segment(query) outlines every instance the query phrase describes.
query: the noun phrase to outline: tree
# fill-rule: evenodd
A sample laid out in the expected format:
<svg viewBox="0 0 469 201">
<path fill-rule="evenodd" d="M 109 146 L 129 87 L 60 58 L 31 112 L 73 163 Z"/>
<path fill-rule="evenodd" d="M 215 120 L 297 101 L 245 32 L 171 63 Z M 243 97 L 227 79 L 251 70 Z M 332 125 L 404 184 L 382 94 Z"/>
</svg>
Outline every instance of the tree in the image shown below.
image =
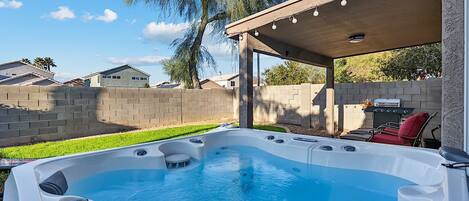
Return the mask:
<svg viewBox="0 0 469 201">
<path fill-rule="evenodd" d="M 36 57 L 34 60 L 34 66 L 36 66 L 38 68 L 45 69 L 45 62 L 43 58 L 41 57 Z"/>
<path fill-rule="evenodd" d="M 28 64 L 32 64 L 30 60 L 27 58 L 22 58 L 21 61 Z"/>
<path fill-rule="evenodd" d="M 127 4 L 131 5 L 139 2 L 143 2 L 148 5 L 156 6 L 165 13 L 171 13 L 176 16 L 181 17 L 186 21 L 193 22 L 191 28 L 189 28 L 184 37 L 173 42 L 173 46 L 176 47 L 176 53 L 171 59 L 175 63 L 184 62 L 187 66 L 181 65 L 176 65 L 182 68 L 187 68 L 187 71 L 183 70 L 177 70 L 182 73 L 188 73 L 191 81 L 188 87 L 193 88 L 200 88 L 199 71 L 206 66 L 214 66 L 215 63 L 209 52 L 202 45 L 203 38 L 208 26 L 210 25 L 212 36 L 222 38 L 225 25 L 232 21 L 236 20 L 253 13 L 257 12 L 274 4 L 281 2 L 281 0 L 240 0 L 236 1 L 232 0 L 124 0 Z"/>
<path fill-rule="evenodd" d="M 385 75 L 397 80 L 424 80 L 431 77 L 441 77 L 442 69 L 442 65 L 441 44 L 437 42 L 436 44 L 426 45 L 402 49 L 394 50 L 392 52 L 393 56 L 389 60 L 385 60 L 381 62 L 381 67 L 380 69 Z"/>
<path fill-rule="evenodd" d="M 342 83 L 357 83 L 366 82 L 383 81 L 387 81 L 391 79 L 383 73 L 380 69 L 381 63 L 389 59 L 393 55 L 389 52 L 381 52 L 379 53 L 375 53 L 345 58 L 337 59 L 334 62 L 334 68 L 335 82 Z"/>
<path fill-rule="evenodd" d="M 53 59 L 49 57 L 43 57 L 45 58 L 39 57 L 38 57 L 34 59 L 34 65 L 39 68 L 50 71 L 51 67 L 57 67 Z"/>
<path fill-rule="evenodd" d="M 292 61 L 286 61 L 282 64 L 276 65 L 271 68 L 266 70 L 263 74 L 265 81 L 267 85 L 296 85 L 304 83 L 325 84 L 325 69 L 321 69 L 321 68 L 299 63 Z"/>
<path fill-rule="evenodd" d="M 45 64 L 44 68 L 49 71 L 51 70 L 51 67 L 57 67 L 57 66 L 52 58 L 48 57 L 45 57 L 43 58 L 44 62 L 44 66 Z"/>
<path fill-rule="evenodd" d="M 167 59 L 162 62 L 164 72 L 169 75 L 172 82 L 183 83 L 185 87 L 186 86 L 190 86 L 192 83 L 189 72 L 187 63 L 181 60 L 177 59 Z"/>
</svg>

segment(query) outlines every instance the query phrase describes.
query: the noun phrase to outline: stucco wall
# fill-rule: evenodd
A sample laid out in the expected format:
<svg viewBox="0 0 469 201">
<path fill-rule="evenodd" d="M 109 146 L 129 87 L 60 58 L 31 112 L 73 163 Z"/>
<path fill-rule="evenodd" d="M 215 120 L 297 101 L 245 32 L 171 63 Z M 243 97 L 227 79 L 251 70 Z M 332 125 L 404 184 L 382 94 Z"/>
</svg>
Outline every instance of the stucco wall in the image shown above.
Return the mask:
<svg viewBox="0 0 469 201">
<path fill-rule="evenodd" d="M 149 128 L 205 121 L 221 121 L 233 118 L 233 90 L 221 89 L 192 90 L 172 89 L 137 89 L 115 88 L 83 88 L 61 87 L 22 87 L 0 86 L 0 146 L 22 144 L 50 140 L 56 140 L 143 128 Z"/>
<path fill-rule="evenodd" d="M 450 146 L 463 149 L 464 143 L 464 58 L 464 0 L 442 0 L 442 15 L 443 19 L 442 36 L 442 53 L 443 75 L 443 103 L 442 111 L 443 115 L 442 134 L 442 144 L 445 146 Z"/>
<path fill-rule="evenodd" d="M 423 111 L 431 113 L 438 112 L 439 114 L 429 125 L 424 134 L 425 138 L 431 136 L 430 130 L 441 123 L 441 96 L 442 92 L 441 83 L 441 79 L 433 79 L 435 80 L 404 82 L 362 83 L 346 84 L 335 84 L 335 122 L 337 129 L 345 131 L 360 128 L 369 128 L 373 126 L 372 113 L 363 112 L 361 103 L 366 99 L 373 100 L 377 98 L 396 98 L 401 99 L 402 106 L 414 108 L 416 112 Z M 260 122 L 272 122 L 304 125 L 304 121 L 310 121 L 309 125 L 314 128 L 322 129 L 325 124 L 324 112 L 326 103 L 325 100 L 325 90 L 324 85 L 318 84 L 302 84 L 304 85 L 280 86 L 274 86 L 256 87 L 254 95 L 254 120 Z"/>
</svg>

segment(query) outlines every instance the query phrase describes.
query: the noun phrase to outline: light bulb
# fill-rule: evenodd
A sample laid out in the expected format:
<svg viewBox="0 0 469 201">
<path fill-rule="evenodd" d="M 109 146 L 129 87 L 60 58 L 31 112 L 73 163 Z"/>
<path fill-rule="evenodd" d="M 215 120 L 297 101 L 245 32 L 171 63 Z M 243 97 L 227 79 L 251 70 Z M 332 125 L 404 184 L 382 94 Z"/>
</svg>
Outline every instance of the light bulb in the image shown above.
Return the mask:
<svg viewBox="0 0 469 201">
<path fill-rule="evenodd" d="M 319 16 L 319 12 L 317 6 L 315 10 L 313 13 L 314 16 Z"/>
<path fill-rule="evenodd" d="M 347 4 L 347 0 L 342 0 L 341 2 L 341 6 L 346 6 Z"/>
<path fill-rule="evenodd" d="M 240 33 L 239 38 L 240 41 L 243 40 L 243 37 Z"/>
<path fill-rule="evenodd" d="M 256 29 L 254 33 L 255 36 L 259 36 L 259 33 Z"/>
<path fill-rule="evenodd" d="M 276 30 L 277 28 L 277 27 L 275 23 L 276 22 L 273 22 L 272 27 L 273 30 Z"/>
<path fill-rule="evenodd" d="M 290 21 L 294 24 L 296 24 L 298 22 L 297 18 L 294 17 L 296 16 L 292 16 L 290 19 Z"/>
</svg>

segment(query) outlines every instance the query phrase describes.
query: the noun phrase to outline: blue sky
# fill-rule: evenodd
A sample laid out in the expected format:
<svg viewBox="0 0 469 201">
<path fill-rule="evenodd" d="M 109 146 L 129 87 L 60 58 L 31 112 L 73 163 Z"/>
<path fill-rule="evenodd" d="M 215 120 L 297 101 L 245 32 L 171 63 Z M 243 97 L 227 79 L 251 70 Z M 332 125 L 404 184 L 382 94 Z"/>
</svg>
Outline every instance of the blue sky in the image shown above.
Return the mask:
<svg viewBox="0 0 469 201">
<path fill-rule="evenodd" d="M 22 58 L 52 57 L 59 67 L 52 70 L 56 73 L 56 79 L 63 81 L 110 68 L 125 63 L 131 64 L 151 74 L 151 83 L 168 80 L 168 76 L 164 73 L 160 64 L 161 60 L 172 56 L 173 50 L 170 46 L 171 42 L 182 35 L 189 24 L 177 17 L 165 17 L 154 7 L 150 7 L 140 4 L 129 6 L 125 4 L 123 0 L 0 0 L 0 23 L 2 28 L 0 32 L 0 63 L 18 60 Z M 203 78 L 219 73 L 232 73 L 237 67 L 236 55 L 232 54 L 228 44 L 222 44 L 211 41 L 207 36 L 204 43 L 217 61 L 217 70 L 206 69 Z M 264 69 L 280 62 L 280 60 L 265 56 L 261 56 L 261 68 Z"/>
</svg>

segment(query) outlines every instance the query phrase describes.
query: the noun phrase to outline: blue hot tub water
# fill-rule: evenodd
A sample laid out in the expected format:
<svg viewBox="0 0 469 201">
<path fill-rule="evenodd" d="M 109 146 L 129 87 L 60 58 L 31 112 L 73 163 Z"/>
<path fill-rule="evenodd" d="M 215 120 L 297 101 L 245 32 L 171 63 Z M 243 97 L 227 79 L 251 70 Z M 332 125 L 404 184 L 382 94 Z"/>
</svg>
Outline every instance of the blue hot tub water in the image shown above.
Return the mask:
<svg viewBox="0 0 469 201">
<path fill-rule="evenodd" d="M 397 191 L 399 187 L 412 184 L 411 182 L 395 177 L 379 173 L 309 165 L 280 158 L 255 148 L 238 146 L 215 149 L 208 152 L 208 156 L 202 161 L 193 161 L 189 167 L 176 170 L 128 170 L 109 172 L 95 175 L 70 185 L 67 195 L 78 195 L 96 201 L 151 201 L 155 200 L 170 201 L 174 200 L 181 201 L 191 200 L 200 201 L 214 200 L 245 201 L 270 201 L 274 200 L 287 201 L 396 201 Z"/>
</svg>

